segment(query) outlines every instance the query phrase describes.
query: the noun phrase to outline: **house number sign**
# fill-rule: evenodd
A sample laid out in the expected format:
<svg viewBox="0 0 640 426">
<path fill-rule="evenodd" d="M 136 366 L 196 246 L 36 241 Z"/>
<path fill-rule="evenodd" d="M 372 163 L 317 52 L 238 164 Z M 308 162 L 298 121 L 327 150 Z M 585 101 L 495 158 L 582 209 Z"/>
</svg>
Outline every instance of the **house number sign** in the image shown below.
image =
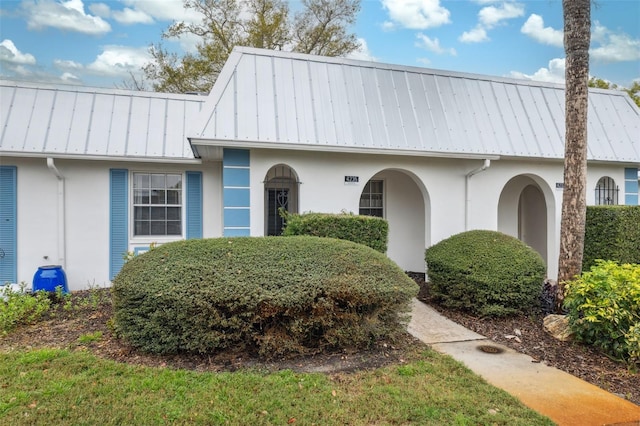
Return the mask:
<svg viewBox="0 0 640 426">
<path fill-rule="evenodd" d="M 345 176 L 344 179 L 344 184 L 347 185 L 357 185 L 359 182 L 359 176 Z"/>
</svg>

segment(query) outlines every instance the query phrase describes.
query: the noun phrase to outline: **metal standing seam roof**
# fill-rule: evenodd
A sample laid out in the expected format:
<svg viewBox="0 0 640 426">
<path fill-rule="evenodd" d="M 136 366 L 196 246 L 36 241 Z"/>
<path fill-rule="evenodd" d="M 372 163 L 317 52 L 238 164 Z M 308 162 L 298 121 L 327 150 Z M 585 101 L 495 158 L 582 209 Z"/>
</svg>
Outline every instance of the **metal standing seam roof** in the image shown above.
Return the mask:
<svg viewBox="0 0 640 426">
<path fill-rule="evenodd" d="M 210 146 L 234 146 L 442 156 L 518 157 L 560 159 L 564 157 L 564 85 L 510 79 L 345 59 L 324 57 L 243 47 L 234 50 L 214 86 L 189 136 L 194 148 Z M 588 127 L 588 158 L 592 160 L 640 163 L 640 110 L 623 91 L 591 89 L 589 96 Z"/>
<path fill-rule="evenodd" d="M 105 159 L 180 161 L 194 161 L 195 157 L 187 138 L 188 124 L 200 111 L 206 97 L 194 95 L 180 95 L 110 89 L 89 88 L 69 85 L 53 85 L 0 80 L 0 155 L 74 157 Z"/>
</svg>

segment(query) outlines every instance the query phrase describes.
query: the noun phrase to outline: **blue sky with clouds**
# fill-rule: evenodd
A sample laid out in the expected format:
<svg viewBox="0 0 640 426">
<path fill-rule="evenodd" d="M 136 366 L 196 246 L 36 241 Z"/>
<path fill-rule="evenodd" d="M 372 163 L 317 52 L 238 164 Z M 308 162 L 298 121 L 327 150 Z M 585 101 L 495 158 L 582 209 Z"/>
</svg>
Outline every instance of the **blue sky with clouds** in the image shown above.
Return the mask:
<svg viewBox="0 0 640 426">
<path fill-rule="evenodd" d="M 564 78 L 562 0 L 362 0 L 362 7 L 353 30 L 361 41 L 361 50 L 351 55 L 358 59 L 473 73 L 561 82 Z M 181 0 L 4 0 L 0 4 L 0 77 L 4 78 L 112 87 L 126 79 L 130 72 L 137 73 L 149 59 L 147 50 L 150 44 L 160 42 L 162 32 L 173 20 L 196 21 L 198 16 L 183 9 Z M 640 79 L 640 0 L 598 0 L 592 7 L 591 75 L 628 87 L 635 80 Z M 196 39 L 165 41 L 167 46 L 177 51 L 194 49 Z M 290 1 L 292 12 L 300 8 L 300 2 Z"/>
</svg>

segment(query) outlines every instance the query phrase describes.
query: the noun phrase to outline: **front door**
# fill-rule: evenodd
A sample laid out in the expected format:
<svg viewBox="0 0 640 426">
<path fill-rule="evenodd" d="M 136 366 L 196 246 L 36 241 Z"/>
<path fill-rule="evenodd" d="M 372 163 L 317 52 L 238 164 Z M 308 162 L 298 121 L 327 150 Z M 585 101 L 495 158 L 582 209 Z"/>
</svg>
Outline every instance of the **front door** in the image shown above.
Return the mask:
<svg viewBox="0 0 640 426">
<path fill-rule="evenodd" d="M 267 188 L 268 193 L 267 195 L 268 199 L 267 226 L 267 235 L 274 236 L 281 235 L 284 225 L 284 218 L 280 217 L 279 210 L 281 208 L 288 212 L 289 208 L 289 188 Z"/>
</svg>

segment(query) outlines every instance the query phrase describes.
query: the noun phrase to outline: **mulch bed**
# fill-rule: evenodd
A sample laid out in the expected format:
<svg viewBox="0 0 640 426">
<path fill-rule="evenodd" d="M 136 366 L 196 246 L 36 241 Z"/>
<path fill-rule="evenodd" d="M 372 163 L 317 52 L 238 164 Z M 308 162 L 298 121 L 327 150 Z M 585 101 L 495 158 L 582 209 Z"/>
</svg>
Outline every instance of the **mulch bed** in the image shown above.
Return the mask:
<svg viewBox="0 0 640 426">
<path fill-rule="evenodd" d="M 168 356 L 149 355 L 135 350 L 114 336 L 109 325 L 113 312 L 107 296 L 97 308 L 81 304 L 83 297 L 91 298 L 90 292 L 74 293 L 76 308 L 70 309 L 60 305 L 48 318 L 33 325 L 20 328 L 0 340 L 0 352 L 22 349 L 47 347 L 89 351 L 99 357 L 137 365 L 186 369 L 200 371 L 234 371 L 241 368 L 254 368 L 267 371 L 290 369 L 296 371 L 334 373 L 382 367 L 386 365 L 402 363 L 423 344 L 407 334 L 398 340 L 386 342 L 381 341 L 368 351 L 346 351 L 287 359 L 261 360 L 244 353 L 235 353 L 231 351 L 209 355 L 184 354 Z M 424 275 L 411 274 L 421 288 L 418 298 L 432 306 L 445 316 L 462 325 L 497 342 L 529 355 L 538 361 L 562 370 L 640 405 L 640 373 L 631 370 L 626 365 L 614 361 L 595 349 L 575 342 L 560 342 L 545 332 L 542 326 L 542 312 L 506 318 L 479 318 L 466 313 L 449 310 L 435 304 L 428 295 L 428 285 L 424 280 Z M 80 343 L 79 337 L 101 332 L 101 338 L 89 343 Z"/>
<path fill-rule="evenodd" d="M 300 372 L 345 373 L 356 370 L 373 369 L 392 364 L 402 363 L 416 354 L 425 345 L 407 333 L 392 341 L 378 341 L 368 350 L 353 351 L 349 350 L 288 358 L 264 360 L 245 352 L 228 350 L 216 353 L 203 355 L 197 354 L 156 355 L 141 352 L 133 348 L 115 336 L 110 325 L 113 311 L 107 289 L 87 291 L 74 292 L 74 309 L 59 303 L 45 318 L 35 324 L 19 328 L 0 340 L 0 352 L 29 349 L 48 348 L 79 350 L 87 350 L 99 357 L 129 364 L 199 371 L 230 372 L 245 368 L 252 368 L 264 371 L 277 371 L 287 369 Z M 82 300 L 89 300 L 96 291 L 103 292 L 102 301 L 97 308 L 83 304 Z M 100 338 L 88 343 L 81 343 L 81 336 L 94 335 L 101 332 Z"/>
<path fill-rule="evenodd" d="M 557 340 L 545 331 L 542 324 L 544 316 L 542 312 L 534 312 L 528 315 L 502 318 L 481 318 L 468 313 L 447 309 L 435 303 L 429 295 L 428 284 L 424 280 L 424 276 L 412 275 L 421 288 L 418 298 L 433 307 L 443 315 L 467 328 L 503 345 L 530 356 L 536 361 L 562 370 L 606 390 L 640 405 L 640 373 L 625 364 L 613 360 L 599 350 L 574 341 L 564 342 Z"/>
</svg>

